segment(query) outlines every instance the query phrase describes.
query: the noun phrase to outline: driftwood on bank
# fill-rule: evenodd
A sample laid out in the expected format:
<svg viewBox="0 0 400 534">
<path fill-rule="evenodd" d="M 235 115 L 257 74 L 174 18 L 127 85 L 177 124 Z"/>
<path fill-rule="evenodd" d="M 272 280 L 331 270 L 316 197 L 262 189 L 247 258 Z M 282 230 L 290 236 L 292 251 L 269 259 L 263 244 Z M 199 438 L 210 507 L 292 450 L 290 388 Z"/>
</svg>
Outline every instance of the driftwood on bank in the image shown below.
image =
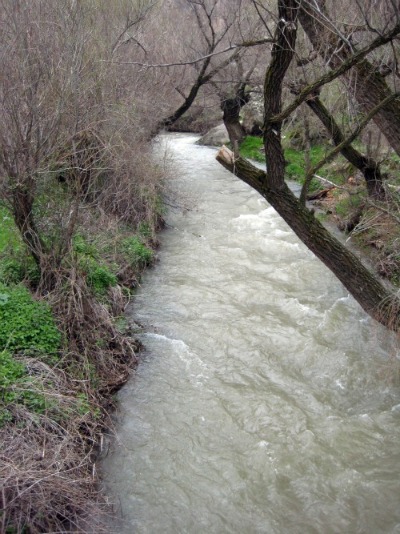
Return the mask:
<svg viewBox="0 0 400 534">
<path fill-rule="evenodd" d="M 307 200 L 309 201 L 318 200 L 322 198 L 326 197 L 329 192 L 337 187 L 334 183 L 325 178 L 315 174 L 312 177 L 318 180 L 324 188 L 324 189 L 310 193 L 307 194 Z"/>
<path fill-rule="evenodd" d="M 309 193 L 307 196 L 307 200 L 310 201 L 318 200 L 327 196 L 327 195 L 333 188 L 334 187 L 331 187 L 320 190 L 316 191 L 317 192 Z"/>
</svg>

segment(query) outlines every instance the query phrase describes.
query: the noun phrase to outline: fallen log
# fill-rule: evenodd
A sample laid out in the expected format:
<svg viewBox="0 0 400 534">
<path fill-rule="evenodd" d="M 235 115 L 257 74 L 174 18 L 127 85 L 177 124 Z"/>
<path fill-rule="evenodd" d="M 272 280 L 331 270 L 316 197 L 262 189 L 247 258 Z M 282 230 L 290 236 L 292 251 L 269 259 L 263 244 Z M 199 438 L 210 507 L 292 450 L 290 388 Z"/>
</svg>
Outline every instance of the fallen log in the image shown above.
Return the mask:
<svg viewBox="0 0 400 534">
<path fill-rule="evenodd" d="M 318 200 L 322 198 L 325 198 L 330 191 L 335 188 L 332 186 L 328 187 L 330 188 L 325 188 L 325 189 L 314 192 L 307 195 L 307 200 L 310 201 Z"/>
</svg>

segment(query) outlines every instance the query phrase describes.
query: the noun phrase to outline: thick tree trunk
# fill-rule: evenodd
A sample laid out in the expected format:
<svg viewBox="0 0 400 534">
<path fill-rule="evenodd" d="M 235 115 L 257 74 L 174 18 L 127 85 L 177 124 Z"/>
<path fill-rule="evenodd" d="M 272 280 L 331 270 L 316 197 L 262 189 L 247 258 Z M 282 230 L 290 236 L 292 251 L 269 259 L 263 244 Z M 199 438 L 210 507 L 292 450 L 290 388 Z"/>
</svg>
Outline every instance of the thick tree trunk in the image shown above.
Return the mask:
<svg viewBox="0 0 400 534">
<path fill-rule="evenodd" d="M 24 242 L 27 246 L 39 270 L 40 276 L 40 281 L 39 286 L 42 291 L 49 291 L 53 289 L 56 277 L 55 272 L 55 267 L 60 265 L 54 261 L 54 251 L 49 251 L 42 239 L 36 225 L 33 211 L 34 193 L 33 195 L 34 187 L 33 179 L 29 178 L 22 183 L 16 185 L 13 191 L 12 202 L 13 215 L 14 220 Z"/>
<path fill-rule="evenodd" d="M 13 213 L 14 219 L 23 240 L 28 247 L 39 269 L 41 268 L 41 259 L 43 255 L 44 245 L 37 230 L 33 216 L 33 198 L 32 189 L 33 185 L 29 179 L 26 183 L 17 185 L 14 189 L 13 194 Z"/>
<path fill-rule="evenodd" d="M 235 154 L 239 154 L 239 146 L 245 136 L 245 132 L 240 122 L 240 112 L 243 106 L 248 103 L 250 99 L 250 95 L 245 93 L 245 85 L 241 85 L 233 98 L 223 98 L 221 101 L 221 108 L 223 112 L 223 120 L 229 136 L 230 141 L 234 149 Z"/>
<path fill-rule="evenodd" d="M 328 63 L 329 67 L 336 68 L 353 54 L 346 42 L 340 40 L 338 33 L 334 31 L 334 26 L 327 23 L 328 18 L 322 1 L 318 9 L 309 2 L 302 2 L 298 14 L 299 20 L 313 47 Z M 357 80 L 353 87 L 354 95 L 359 105 L 365 112 L 369 112 L 392 93 L 384 78 L 366 58 L 354 65 L 351 71 L 352 75 L 357 74 Z M 392 100 L 380 109 L 373 119 L 393 149 L 400 157 L 400 101 Z"/>
<path fill-rule="evenodd" d="M 275 120 L 274 117 L 279 115 L 282 110 L 282 96 L 283 82 L 288 68 L 293 58 L 297 35 L 297 24 L 298 4 L 297 0 L 278 0 L 278 21 L 275 35 L 276 40 L 271 53 L 271 61 L 266 73 L 264 83 L 264 145 L 268 171 L 268 179 L 269 187 L 277 191 L 285 189 L 284 177 L 286 164 L 281 142 L 281 130 L 282 124 L 280 120 Z"/>
<path fill-rule="evenodd" d="M 260 193 L 282 217 L 306 246 L 332 271 L 368 314 L 385 326 L 396 331 L 400 328 L 400 302 L 397 297 L 386 288 L 362 263 L 359 259 L 334 237 L 330 233 L 314 216 L 310 210 L 303 206 L 285 184 L 279 190 L 269 187 L 269 180 L 265 172 L 255 167 L 242 158 L 235 158 L 233 153 L 225 147 L 217 154 L 217 160 L 226 168 Z"/>
</svg>

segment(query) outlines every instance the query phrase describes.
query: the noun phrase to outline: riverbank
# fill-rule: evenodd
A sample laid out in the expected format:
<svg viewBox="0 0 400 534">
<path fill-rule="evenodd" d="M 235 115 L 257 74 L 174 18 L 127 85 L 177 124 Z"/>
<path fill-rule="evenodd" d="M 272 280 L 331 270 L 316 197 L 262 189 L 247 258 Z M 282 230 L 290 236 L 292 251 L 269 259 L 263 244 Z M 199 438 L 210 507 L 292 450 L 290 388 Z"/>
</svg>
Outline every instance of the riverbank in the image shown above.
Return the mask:
<svg viewBox="0 0 400 534">
<path fill-rule="evenodd" d="M 124 310 L 139 284 L 142 271 L 154 263 L 157 244 L 156 232 L 162 224 L 161 190 L 164 170 L 147 167 L 146 192 L 141 201 L 141 212 L 131 222 L 98 208 L 98 203 L 82 201 L 82 209 L 72 239 L 70 250 L 55 273 L 55 281 L 51 290 L 42 292 L 39 269 L 22 240 L 7 206 L 3 204 L 0 210 L 0 435 L 3 450 L 0 456 L 1 504 L 0 532 L 103 532 L 106 518 L 111 511 L 106 498 L 100 491 L 96 463 L 102 444 L 102 432 L 111 425 L 110 415 L 115 406 L 114 394 L 127 380 L 136 366 L 140 345 L 130 332 L 124 317 Z M 43 196 L 39 199 L 42 205 L 54 200 Z M 62 197 L 58 197 L 58 209 L 63 210 Z"/>
<path fill-rule="evenodd" d="M 0 463 L 0 471 L 3 482 L 3 529 L 48 531 L 57 528 L 65 532 L 79 529 L 86 532 L 101 532 L 104 527 L 102 520 L 111 511 L 104 496 L 99 490 L 96 462 L 102 447 L 102 432 L 111 424 L 109 416 L 114 408 L 114 394 L 127 380 L 135 367 L 140 347 L 130 332 L 123 310 L 139 283 L 141 271 L 152 264 L 157 243 L 156 231 L 162 216 L 159 192 L 155 189 L 155 195 L 149 198 L 147 216 L 133 225 L 122 224 L 112 217 L 87 212 L 74 237 L 72 253 L 60 272 L 60 281 L 54 291 L 40 297 L 35 290 L 37 275 L 34 263 L 24 249 L 9 212 L 3 207 L 0 213 L 1 237 L 0 244 L 0 369 L 2 392 L 0 423 L 0 435 L 4 448 Z M 338 184 L 324 199 L 318 200 L 322 217 L 328 217 L 337 222 L 339 213 L 347 215 L 356 195 L 362 196 L 361 184 Z M 301 170 L 301 153 L 293 157 L 291 179 Z M 256 153 L 262 161 L 262 153 L 253 147 Z"/>
</svg>

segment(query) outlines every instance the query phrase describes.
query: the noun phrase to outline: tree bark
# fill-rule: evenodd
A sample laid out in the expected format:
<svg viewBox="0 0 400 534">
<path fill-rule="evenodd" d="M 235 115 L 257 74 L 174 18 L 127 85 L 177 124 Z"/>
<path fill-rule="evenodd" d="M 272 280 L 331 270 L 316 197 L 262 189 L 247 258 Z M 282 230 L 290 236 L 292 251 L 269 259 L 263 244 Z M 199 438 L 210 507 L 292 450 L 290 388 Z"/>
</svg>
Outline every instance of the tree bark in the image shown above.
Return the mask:
<svg viewBox="0 0 400 534">
<path fill-rule="evenodd" d="M 245 136 L 245 132 L 240 122 L 240 112 L 243 106 L 247 104 L 250 99 L 250 95 L 245 92 L 245 83 L 240 85 L 235 94 L 232 98 L 221 98 L 221 108 L 223 112 L 223 120 L 229 136 L 230 141 L 234 149 L 235 154 L 239 155 L 239 146 Z"/>
<path fill-rule="evenodd" d="M 189 92 L 182 105 L 173 113 L 160 121 L 159 128 L 167 128 L 173 124 L 185 114 L 189 110 L 196 98 L 201 87 L 211 81 L 216 74 L 217 74 L 237 58 L 240 51 L 236 51 L 215 67 L 207 72 L 211 61 L 211 55 L 205 59 L 196 78 Z M 209 50 L 210 54 L 215 50 L 212 46 Z"/>
<path fill-rule="evenodd" d="M 44 249 L 44 245 L 37 230 L 33 215 L 33 184 L 31 179 L 27 179 L 24 183 L 16 185 L 13 192 L 12 203 L 13 201 L 13 213 L 14 219 L 23 240 L 28 247 L 39 269 L 41 269 L 41 260 L 43 256 Z"/>
<path fill-rule="evenodd" d="M 173 124 L 187 112 L 190 108 L 195 100 L 201 87 L 206 83 L 204 80 L 205 73 L 207 69 L 210 62 L 210 57 L 204 63 L 201 68 L 200 72 L 191 88 L 189 93 L 182 105 L 173 113 L 161 121 L 159 127 L 163 128 L 171 126 Z"/>
<path fill-rule="evenodd" d="M 282 89 L 285 75 L 294 55 L 297 33 L 297 21 L 298 5 L 297 0 L 278 0 L 278 21 L 275 35 L 276 40 L 271 53 L 271 61 L 266 73 L 264 83 L 264 145 L 268 171 L 268 182 L 270 188 L 277 191 L 285 188 L 284 178 L 285 160 L 281 142 L 281 131 L 282 121 L 274 118 L 280 114 L 282 107 Z"/>
</svg>

